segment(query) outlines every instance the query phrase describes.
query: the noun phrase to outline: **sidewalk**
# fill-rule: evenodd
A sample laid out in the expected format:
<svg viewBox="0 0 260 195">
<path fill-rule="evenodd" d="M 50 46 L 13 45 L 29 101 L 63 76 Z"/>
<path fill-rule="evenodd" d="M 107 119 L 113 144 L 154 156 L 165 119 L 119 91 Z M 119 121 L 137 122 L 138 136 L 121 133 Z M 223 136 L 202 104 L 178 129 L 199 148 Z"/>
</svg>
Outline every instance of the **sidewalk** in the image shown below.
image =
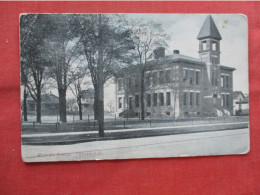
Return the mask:
<svg viewBox="0 0 260 195">
<path fill-rule="evenodd" d="M 98 131 L 71 132 L 61 133 L 52 133 L 36 134 L 22 135 L 22 145 L 52 145 L 73 144 L 83 142 L 99 141 L 104 140 L 128 139 L 133 138 L 147 137 L 164 135 L 183 134 L 202 132 L 213 131 L 229 130 L 243 128 L 248 128 L 248 122 L 239 122 L 241 123 L 235 122 L 237 123 L 225 123 L 194 125 L 177 126 L 173 126 L 146 128 L 121 129 L 113 130 L 106 130 L 104 137 L 98 137 Z"/>
</svg>

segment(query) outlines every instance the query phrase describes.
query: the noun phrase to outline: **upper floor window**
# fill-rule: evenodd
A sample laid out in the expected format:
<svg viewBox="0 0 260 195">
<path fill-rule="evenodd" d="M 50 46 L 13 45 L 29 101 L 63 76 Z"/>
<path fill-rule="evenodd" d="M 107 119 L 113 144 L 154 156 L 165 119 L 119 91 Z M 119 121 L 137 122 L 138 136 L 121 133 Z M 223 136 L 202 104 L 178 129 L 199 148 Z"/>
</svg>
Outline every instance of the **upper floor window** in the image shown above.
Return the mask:
<svg viewBox="0 0 260 195">
<path fill-rule="evenodd" d="M 171 70 L 166 70 L 165 75 L 166 79 L 166 83 L 170 83 L 171 81 Z"/>
<path fill-rule="evenodd" d="M 186 69 L 184 69 L 183 74 L 183 81 L 186 81 L 188 78 L 188 70 Z"/>
<path fill-rule="evenodd" d="M 154 86 L 158 85 L 157 84 L 157 72 L 153 72 L 152 77 L 152 81 Z"/>
<path fill-rule="evenodd" d="M 122 79 L 119 79 L 118 82 L 118 91 L 122 90 L 123 84 Z"/>
<path fill-rule="evenodd" d="M 218 43 L 214 42 L 212 44 L 212 50 L 215 51 L 217 50 L 217 44 Z"/>
<path fill-rule="evenodd" d="M 224 77 L 225 76 L 221 75 L 221 87 L 224 88 Z"/>
<path fill-rule="evenodd" d="M 146 82 L 146 86 L 150 86 L 151 84 L 151 73 L 149 72 L 147 73 L 146 73 L 145 77 L 146 75 L 146 80 L 145 78 Z"/>
<path fill-rule="evenodd" d="M 194 71 L 192 69 L 190 72 L 190 85 L 193 85 L 194 81 L 193 82 L 194 78 Z"/>
<path fill-rule="evenodd" d="M 202 44 L 202 48 L 203 50 L 207 50 L 207 45 L 206 41 L 203 41 Z"/>
<path fill-rule="evenodd" d="M 226 76 L 226 88 L 229 88 L 229 76 Z"/>
<path fill-rule="evenodd" d="M 197 85 L 201 84 L 199 82 L 200 80 L 199 75 L 200 77 L 200 72 L 198 71 L 197 70 L 195 75 L 196 79 L 195 77 L 196 86 Z"/>
<path fill-rule="evenodd" d="M 160 71 L 159 74 L 159 82 L 161 85 L 164 84 L 164 77 L 165 79 L 164 75 L 164 71 Z"/>
<path fill-rule="evenodd" d="M 128 85 L 129 89 L 132 89 L 133 87 L 133 81 L 130 77 L 128 80 Z"/>
</svg>

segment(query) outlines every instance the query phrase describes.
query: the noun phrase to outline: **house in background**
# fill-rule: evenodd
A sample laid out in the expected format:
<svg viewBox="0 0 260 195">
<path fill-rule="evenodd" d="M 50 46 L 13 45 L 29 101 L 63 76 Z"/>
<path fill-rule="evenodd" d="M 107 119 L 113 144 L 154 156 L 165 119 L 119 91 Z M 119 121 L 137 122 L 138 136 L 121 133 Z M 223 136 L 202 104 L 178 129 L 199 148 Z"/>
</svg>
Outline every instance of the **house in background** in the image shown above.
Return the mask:
<svg viewBox="0 0 260 195">
<path fill-rule="evenodd" d="M 42 94 L 41 97 L 41 111 L 43 115 L 46 114 L 58 114 L 59 112 L 59 98 L 56 96 L 50 93 L 51 94 Z M 36 114 L 36 101 L 30 96 L 28 96 L 27 99 L 27 110 L 28 114 Z"/>
<path fill-rule="evenodd" d="M 82 98 L 82 111 L 85 113 L 92 115 L 94 112 L 93 108 L 94 102 L 94 90 L 93 88 L 89 88 L 86 90 L 82 90 L 83 95 Z"/>
<path fill-rule="evenodd" d="M 233 94 L 233 109 L 234 115 L 248 115 L 249 113 L 249 97 L 245 95 L 240 91 L 234 91 Z"/>
<path fill-rule="evenodd" d="M 233 114 L 233 74 L 234 68 L 220 64 L 220 42 L 222 38 L 211 16 L 207 17 L 197 37 L 199 49 L 199 59 L 180 54 L 179 50 L 174 50 L 172 55 L 165 56 L 165 49 L 161 47 L 154 50 L 154 59 L 148 62 L 145 72 L 145 110 L 146 116 L 170 116 L 174 117 L 199 116 L 221 116 Z M 141 111 L 140 98 L 140 76 L 135 65 L 122 69 L 115 79 L 116 85 L 116 114 L 120 116 L 140 116 Z"/>
</svg>

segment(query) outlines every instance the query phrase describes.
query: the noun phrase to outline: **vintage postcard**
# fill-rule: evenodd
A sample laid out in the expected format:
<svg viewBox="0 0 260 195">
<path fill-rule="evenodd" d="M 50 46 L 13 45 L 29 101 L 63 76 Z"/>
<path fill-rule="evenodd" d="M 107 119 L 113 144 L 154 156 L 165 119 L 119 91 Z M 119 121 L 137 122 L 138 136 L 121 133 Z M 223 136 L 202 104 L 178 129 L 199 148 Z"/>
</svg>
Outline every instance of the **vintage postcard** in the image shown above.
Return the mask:
<svg viewBox="0 0 260 195">
<path fill-rule="evenodd" d="M 193 156 L 240 154 L 249 153 L 249 98 L 248 75 L 248 22 L 246 16 L 239 14 L 100 14 L 21 14 L 20 19 L 21 104 L 21 131 L 22 157 L 25 162 L 119 159 Z"/>
</svg>

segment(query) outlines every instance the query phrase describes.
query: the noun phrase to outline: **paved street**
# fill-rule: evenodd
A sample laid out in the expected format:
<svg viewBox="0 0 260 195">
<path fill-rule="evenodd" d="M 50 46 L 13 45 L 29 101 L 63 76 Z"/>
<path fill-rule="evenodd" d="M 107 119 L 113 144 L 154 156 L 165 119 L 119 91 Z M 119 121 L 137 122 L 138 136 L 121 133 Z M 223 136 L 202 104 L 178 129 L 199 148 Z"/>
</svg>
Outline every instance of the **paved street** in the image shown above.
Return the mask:
<svg viewBox="0 0 260 195">
<path fill-rule="evenodd" d="M 249 128 L 232 130 L 222 131 L 215 131 L 195 133 L 150 137 L 118 140 L 98 141 L 68 145 L 44 146 L 40 146 L 22 145 L 23 160 L 26 161 L 38 162 L 43 161 L 51 161 L 88 160 L 111 159 L 141 158 L 189 156 L 220 155 L 245 153 L 249 151 Z"/>
</svg>

